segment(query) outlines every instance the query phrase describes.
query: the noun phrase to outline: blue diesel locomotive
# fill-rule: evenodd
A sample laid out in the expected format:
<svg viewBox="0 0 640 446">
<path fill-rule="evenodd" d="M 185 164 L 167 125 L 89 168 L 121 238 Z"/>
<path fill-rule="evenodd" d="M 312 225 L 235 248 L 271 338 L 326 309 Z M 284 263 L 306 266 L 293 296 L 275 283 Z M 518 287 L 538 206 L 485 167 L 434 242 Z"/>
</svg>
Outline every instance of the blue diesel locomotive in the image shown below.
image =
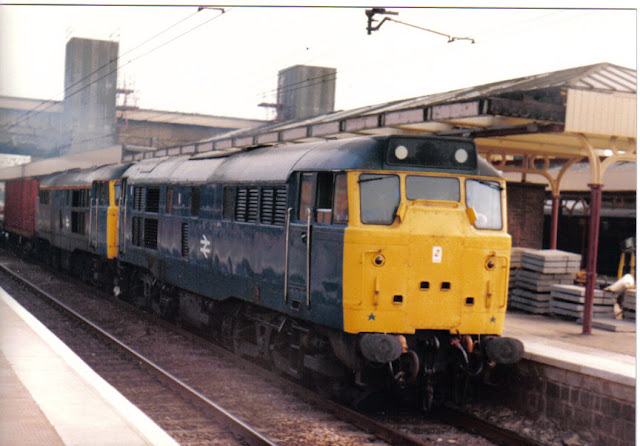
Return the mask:
<svg viewBox="0 0 640 446">
<path fill-rule="evenodd" d="M 57 246 L 51 235 L 38 226 L 35 231 L 43 249 L 72 250 L 71 256 L 93 264 L 96 279 L 115 282 L 114 293 L 162 316 L 211 333 L 236 353 L 257 359 L 292 377 L 347 382 L 366 388 L 383 388 L 416 394 L 425 408 L 430 406 L 435 393 L 479 373 L 487 363 L 513 363 L 522 357 L 522 343 L 500 336 L 506 311 L 511 240 L 506 229 L 506 184 L 500 173 L 478 155 L 473 141 L 456 138 L 400 135 L 344 139 L 151 159 L 104 169 L 105 178 L 97 178 L 95 171 L 82 185 L 88 197 L 78 194 L 87 215 L 64 223 L 60 199 L 43 203 L 42 191 L 54 188 L 69 190 L 69 212 L 73 212 L 74 188 L 63 179 L 82 177 L 87 171 L 51 175 L 42 181 L 38 218 L 67 234 L 81 227 L 87 246 Z"/>
</svg>

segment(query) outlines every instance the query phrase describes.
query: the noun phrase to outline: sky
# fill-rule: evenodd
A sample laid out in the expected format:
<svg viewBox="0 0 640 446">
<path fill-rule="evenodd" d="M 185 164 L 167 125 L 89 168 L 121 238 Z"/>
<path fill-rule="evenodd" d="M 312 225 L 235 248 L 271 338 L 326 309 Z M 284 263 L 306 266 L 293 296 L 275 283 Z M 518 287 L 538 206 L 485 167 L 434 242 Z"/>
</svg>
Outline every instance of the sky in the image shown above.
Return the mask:
<svg viewBox="0 0 640 446">
<path fill-rule="evenodd" d="M 455 3 L 456 7 L 440 8 L 426 0 L 418 7 L 388 8 L 390 18 L 452 36 L 474 38 L 475 44 L 466 39 L 449 42 L 447 37 L 389 20 L 367 36 L 365 7 L 237 6 L 227 3 L 223 11 L 212 8 L 198 10 L 198 6 L 95 6 L 0 4 L 0 95 L 62 101 L 64 94 L 64 60 L 66 43 L 72 36 L 119 41 L 118 86 L 136 90 L 129 100 L 141 108 L 257 119 L 273 119 L 273 110 L 257 105 L 261 102 L 275 102 L 278 71 L 299 64 L 337 68 L 336 110 L 344 110 L 573 67 L 605 62 L 636 69 L 637 57 L 637 10 L 633 1 L 520 2 L 536 9 L 520 9 L 515 1 L 491 3 L 482 8 L 468 8 L 479 2 Z"/>
</svg>

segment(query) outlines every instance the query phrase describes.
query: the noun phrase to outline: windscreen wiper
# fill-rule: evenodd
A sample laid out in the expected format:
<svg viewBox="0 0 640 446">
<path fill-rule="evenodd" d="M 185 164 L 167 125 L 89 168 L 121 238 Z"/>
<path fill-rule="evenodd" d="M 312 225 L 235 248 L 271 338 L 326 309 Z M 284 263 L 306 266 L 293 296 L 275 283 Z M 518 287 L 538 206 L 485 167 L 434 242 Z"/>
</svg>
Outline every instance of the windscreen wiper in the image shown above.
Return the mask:
<svg viewBox="0 0 640 446">
<path fill-rule="evenodd" d="M 491 181 L 474 179 L 473 181 L 475 181 L 492 188 L 496 190 L 502 191 L 504 189 L 503 188 L 499 183 Z"/>
<path fill-rule="evenodd" d="M 363 179 L 359 178 L 358 181 L 358 183 L 381 180 L 392 178 L 392 176 L 380 176 L 378 177 L 369 178 Z"/>
</svg>

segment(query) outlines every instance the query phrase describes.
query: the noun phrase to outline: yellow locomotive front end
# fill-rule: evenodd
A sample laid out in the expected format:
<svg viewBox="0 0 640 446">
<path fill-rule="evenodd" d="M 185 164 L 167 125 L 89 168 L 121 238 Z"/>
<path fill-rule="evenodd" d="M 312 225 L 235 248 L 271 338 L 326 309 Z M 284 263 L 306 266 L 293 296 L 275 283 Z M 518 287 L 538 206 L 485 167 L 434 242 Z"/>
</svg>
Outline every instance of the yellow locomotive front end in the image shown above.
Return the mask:
<svg viewBox="0 0 640 446">
<path fill-rule="evenodd" d="M 504 179 L 428 173 L 392 173 L 386 172 L 350 172 L 348 180 L 351 209 L 349 226 L 345 233 L 344 282 L 344 330 L 349 333 L 387 333 L 412 334 L 419 330 L 446 330 L 454 334 L 501 334 L 506 310 L 511 239 L 506 230 L 506 199 Z"/>
<path fill-rule="evenodd" d="M 478 157 L 473 141 L 454 139 L 395 137 L 381 150 L 384 161 L 381 167 L 369 170 L 354 169 L 347 172 L 349 220 L 344 236 L 343 281 L 343 321 L 345 335 L 340 340 L 332 339 L 335 353 L 355 372 L 356 382 L 402 390 L 418 389 L 410 394 L 419 396 L 423 407 L 430 408 L 437 390 L 447 399 L 446 389 L 466 389 L 468 380 L 480 376 L 495 363 L 509 364 L 518 361 L 524 352 L 519 340 L 501 337 L 507 306 L 511 237 L 507 232 L 506 183 L 497 170 Z"/>
</svg>

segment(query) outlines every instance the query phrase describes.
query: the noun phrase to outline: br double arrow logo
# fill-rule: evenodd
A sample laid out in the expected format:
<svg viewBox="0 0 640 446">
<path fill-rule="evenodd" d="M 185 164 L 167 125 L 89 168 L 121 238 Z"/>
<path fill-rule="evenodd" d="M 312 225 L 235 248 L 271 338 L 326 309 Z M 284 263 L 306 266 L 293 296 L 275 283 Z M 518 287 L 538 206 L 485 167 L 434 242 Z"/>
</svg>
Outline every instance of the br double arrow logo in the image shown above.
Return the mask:
<svg viewBox="0 0 640 446">
<path fill-rule="evenodd" d="M 210 249 L 211 241 L 203 234 L 201 240 L 200 238 L 200 242 L 201 248 L 200 246 L 200 251 L 207 260 L 208 256 L 211 252 L 211 247 Z"/>
</svg>

